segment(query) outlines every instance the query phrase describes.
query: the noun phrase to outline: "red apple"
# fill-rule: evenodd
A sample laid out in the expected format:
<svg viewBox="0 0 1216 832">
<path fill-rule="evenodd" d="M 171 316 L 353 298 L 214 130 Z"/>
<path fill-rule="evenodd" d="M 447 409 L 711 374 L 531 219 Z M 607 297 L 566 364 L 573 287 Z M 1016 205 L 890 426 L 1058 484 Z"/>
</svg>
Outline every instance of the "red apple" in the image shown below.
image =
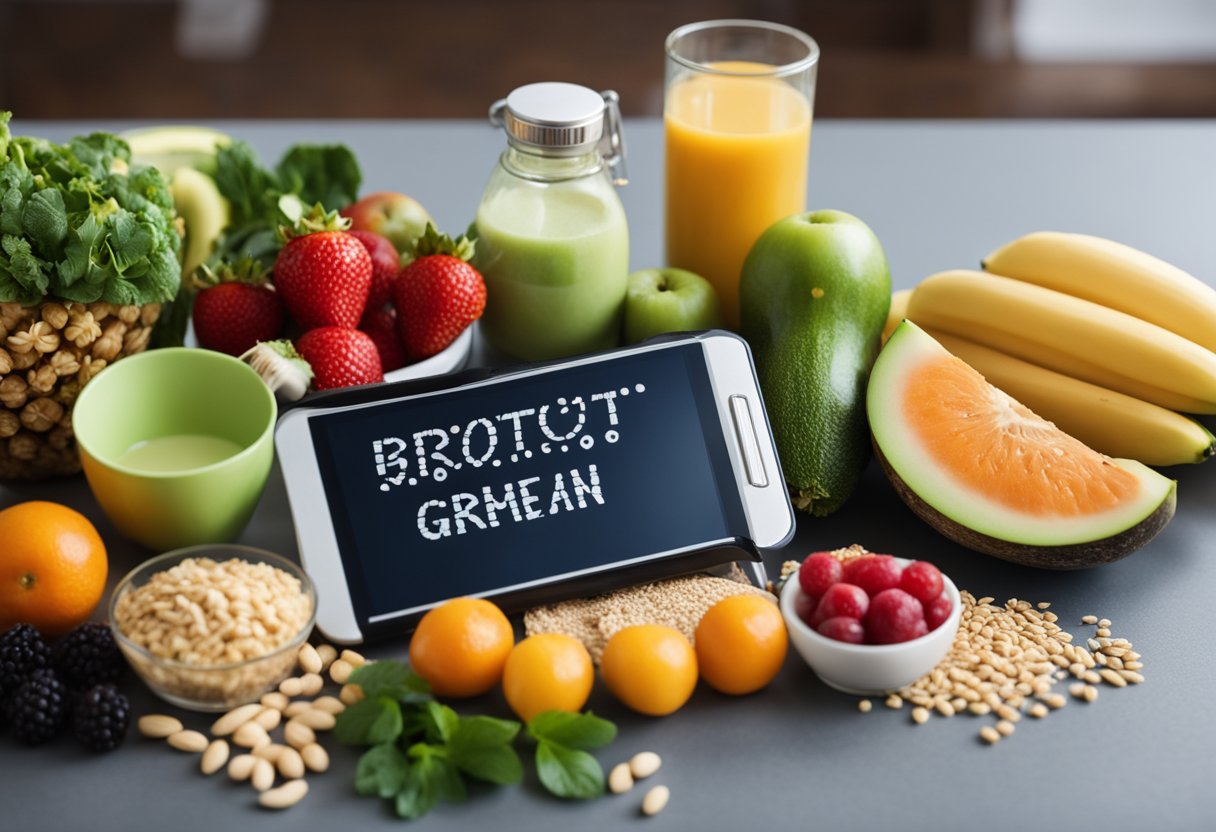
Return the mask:
<svg viewBox="0 0 1216 832">
<path fill-rule="evenodd" d="M 427 224 L 435 222 L 422 205 L 411 197 L 396 192 L 377 192 L 365 196 L 342 210 L 341 214 L 352 219 L 352 230 L 371 231 L 386 237 L 400 253 L 413 252 L 415 240 L 422 235 Z"/>
</svg>

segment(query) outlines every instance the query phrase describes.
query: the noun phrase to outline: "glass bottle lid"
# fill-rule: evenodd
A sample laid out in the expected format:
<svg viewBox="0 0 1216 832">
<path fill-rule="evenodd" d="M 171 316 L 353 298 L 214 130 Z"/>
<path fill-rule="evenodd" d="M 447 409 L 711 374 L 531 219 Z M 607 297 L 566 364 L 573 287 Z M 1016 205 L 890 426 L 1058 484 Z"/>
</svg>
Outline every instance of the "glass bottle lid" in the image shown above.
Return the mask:
<svg viewBox="0 0 1216 832">
<path fill-rule="evenodd" d="M 514 141 L 540 148 L 588 149 L 598 143 L 603 135 L 605 102 L 600 93 L 579 85 L 562 82 L 543 82 L 526 85 L 513 90 L 506 99 L 502 115 L 504 127 Z"/>
</svg>

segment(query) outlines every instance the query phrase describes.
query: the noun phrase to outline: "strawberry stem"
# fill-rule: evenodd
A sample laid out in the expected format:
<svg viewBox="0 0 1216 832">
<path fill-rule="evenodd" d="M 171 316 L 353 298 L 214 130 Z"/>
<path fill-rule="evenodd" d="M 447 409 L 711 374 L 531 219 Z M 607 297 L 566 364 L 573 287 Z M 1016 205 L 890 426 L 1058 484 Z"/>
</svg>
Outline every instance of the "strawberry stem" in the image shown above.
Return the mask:
<svg viewBox="0 0 1216 832">
<path fill-rule="evenodd" d="M 200 290 L 223 283 L 233 282 L 247 284 L 253 286 L 261 286 L 269 283 L 269 273 L 259 260 L 248 256 L 243 256 L 233 262 L 221 262 L 213 269 L 205 264 L 201 265 L 192 277 L 193 288 Z"/>
<path fill-rule="evenodd" d="M 402 258 L 402 266 L 407 265 L 414 260 L 433 255 L 445 255 L 452 256 L 467 262 L 472 259 L 475 249 L 475 240 L 464 234 L 454 240 L 448 235 L 440 233 L 429 221 L 423 234 L 417 239 L 413 252 L 406 252 Z"/>
<path fill-rule="evenodd" d="M 279 227 L 279 236 L 285 242 L 295 237 L 325 231 L 344 231 L 350 228 L 352 222 L 349 218 L 341 216 L 337 210 L 327 211 L 322 204 L 318 202 L 291 225 L 283 225 Z"/>
</svg>

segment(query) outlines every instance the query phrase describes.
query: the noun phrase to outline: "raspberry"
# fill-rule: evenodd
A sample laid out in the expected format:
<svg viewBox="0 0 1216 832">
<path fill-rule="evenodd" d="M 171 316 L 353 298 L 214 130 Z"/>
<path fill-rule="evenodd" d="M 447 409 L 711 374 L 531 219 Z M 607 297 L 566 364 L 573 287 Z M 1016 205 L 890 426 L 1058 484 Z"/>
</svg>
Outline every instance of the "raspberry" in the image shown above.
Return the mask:
<svg viewBox="0 0 1216 832">
<path fill-rule="evenodd" d="M 841 562 L 829 552 L 818 552 L 810 555 L 803 562 L 799 570 L 798 576 L 801 587 L 806 594 L 818 598 L 823 596 L 830 586 L 841 581 L 843 569 Z"/>
<path fill-rule="evenodd" d="M 915 561 L 904 568 L 900 581 L 899 587 L 925 604 L 929 604 L 941 595 L 944 585 L 941 573 L 933 564 L 923 561 Z"/>
<path fill-rule="evenodd" d="M 818 604 L 818 598 L 803 593 L 796 596 L 794 607 L 795 613 L 801 620 L 811 626 L 811 622 L 816 608 Z"/>
<path fill-rule="evenodd" d="M 953 609 L 949 597 L 943 594 L 928 603 L 925 607 L 925 619 L 927 627 L 931 631 L 936 629 L 949 619 Z"/>
<path fill-rule="evenodd" d="M 854 644 L 862 644 L 865 640 L 865 630 L 861 622 L 855 618 L 844 616 L 836 616 L 823 621 L 817 629 L 820 634 L 831 639 Z"/>
<path fill-rule="evenodd" d="M 924 635 L 928 632 L 922 602 L 901 589 L 891 588 L 880 592 L 872 598 L 864 620 L 869 642 L 876 644 L 887 644 L 905 642 Z"/>
<path fill-rule="evenodd" d="M 870 600 L 861 588 L 847 583 L 838 583 L 831 586 L 820 600 L 810 624 L 816 628 L 827 619 L 838 617 L 848 617 L 860 620 L 864 617 L 870 604 Z"/>
<path fill-rule="evenodd" d="M 843 566 L 843 581 L 862 588 L 871 599 L 883 591 L 900 585 L 902 569 L 899 563 L 890 555 L 867 555 L 848 562 Z"/>
</svg>

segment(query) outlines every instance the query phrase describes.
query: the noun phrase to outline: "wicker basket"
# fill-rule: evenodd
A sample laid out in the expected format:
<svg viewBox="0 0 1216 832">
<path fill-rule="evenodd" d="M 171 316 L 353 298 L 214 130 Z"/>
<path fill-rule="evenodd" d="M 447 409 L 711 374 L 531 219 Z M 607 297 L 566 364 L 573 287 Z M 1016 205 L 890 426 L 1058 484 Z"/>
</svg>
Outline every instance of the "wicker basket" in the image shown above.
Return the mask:
<svg viewBox="0 0 1216 832">
<path fill-rule="evenodd" d="M 117 306 L 102 302 L 87 304 L 47 301 L 27 309 L 15 303 L 0 303 L 0 479 L 37 479 L 75 474 L 81 467 L 71 423 L 72 406 L 82 386 L 110 363 L 146 349 L 161 305 Z"/>
</svg>

